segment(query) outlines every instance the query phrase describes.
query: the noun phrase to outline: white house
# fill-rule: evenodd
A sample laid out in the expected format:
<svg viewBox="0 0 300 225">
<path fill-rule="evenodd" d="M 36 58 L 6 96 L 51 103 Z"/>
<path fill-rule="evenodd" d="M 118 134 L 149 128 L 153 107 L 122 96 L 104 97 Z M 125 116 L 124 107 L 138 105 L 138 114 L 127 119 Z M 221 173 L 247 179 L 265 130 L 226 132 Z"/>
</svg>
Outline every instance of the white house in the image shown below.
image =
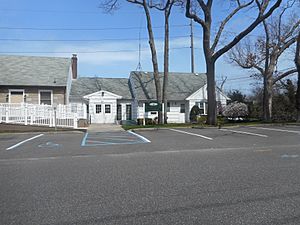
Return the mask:
<svg viewBox="0 0 300 225">
<path fill-rule="evenodd" d="M 145 103 L 155 100 L 155 87 L 153 73 L 147 72 L 133 71 L 130 75 L 129 79 L 123 78 L 79 78 L 73 81 L 70 96 L 70 102 L 75 103 L 80 103 L 84 102 L 87 106 L 87 110 L 89 115 L 89 119 L 91 123 L 115 123 L 126 120 L 134 120 L 146 118 L 154 118 L 158 116 L 158 112 L 154 111 L 146 112 Z M 167 105 L 168 119 L 168 123 L 180 123 L 189 122 L 189 116 L 191 109 L 194 105 L 198 105 L 204 115 L 207 113 L 206 74 L 180 73 L 169 73 L 169 79 L 167 91 L 168 101 Z M 225 106 L 228 97 L 217 88 L 216 93 L 218 105 Z M 160 74 L 161 83 L 164 75 Z"/>
</svg>

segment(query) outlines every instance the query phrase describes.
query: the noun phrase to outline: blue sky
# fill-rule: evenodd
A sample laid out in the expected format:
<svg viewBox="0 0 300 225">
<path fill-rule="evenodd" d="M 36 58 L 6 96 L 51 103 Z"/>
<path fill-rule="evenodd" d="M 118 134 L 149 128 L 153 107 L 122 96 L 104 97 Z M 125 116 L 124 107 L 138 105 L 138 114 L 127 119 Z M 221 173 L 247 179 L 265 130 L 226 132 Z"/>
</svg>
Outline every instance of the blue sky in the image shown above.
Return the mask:
<svg viewBox="0 0 300 225">
<path fill-rule="evenodd" d="M 0 54 L 38 55 L 43 56 L 54 56 L 71 57 L 72 53 L 78 53 L 78 67 L 80 76 L 121 77 L 128 77 L 130 71 L 137 69 L 138 61 L 139 32 L 141 36 L 141 61 L 142 69 L 146 71 L 152 71 L 150 53 L 147 38 L 146 22 L 141 9 L 132 4 L 124 3 L 119 11 L 112 14 L 106 14 L 99 8 L 100 0 L 54 0 L 50 1 L 30 0 L 1 0 L 0 13 L 0 39 L 43 40 L 41 41 L 8 41 L 0 40 Z M 175 9 L 170 20 L 171 25 L 170 60 L 170 71 L 177 72 L 190 72 L 190 54 L 189 21 L 180 9 Z M 250 82 L 256 82 L 249 78 L 249 72 L 228 64 L 222 57 L 217 64 L 217 80 L 226 75 L 228 79 L 225 86 L 227 90 L 238 89 L 248 93 L 251 89 Z M 160 71 L 163 67 L 163 15 L 159 12 L 153 12 L 152 16 L 158 54 Z M 195 40 L 195 58 L 196 72 L 205 72 L 205 66 L 200 37 L 202 32 L 199 25 L 194 24 Z M 251 17 L 238 16 L 228 27 L 232 31 L 248 22 Z M 221 18 L 222 14 L 228 10 L 221 0 L 216 7 L 217 17 L 216 22 Z M 19 29 L 14 28 L 39 28 L 41 30 Z M 50 40 L 61 40 L 59 41 L 48 41 Z"/>
</svg>

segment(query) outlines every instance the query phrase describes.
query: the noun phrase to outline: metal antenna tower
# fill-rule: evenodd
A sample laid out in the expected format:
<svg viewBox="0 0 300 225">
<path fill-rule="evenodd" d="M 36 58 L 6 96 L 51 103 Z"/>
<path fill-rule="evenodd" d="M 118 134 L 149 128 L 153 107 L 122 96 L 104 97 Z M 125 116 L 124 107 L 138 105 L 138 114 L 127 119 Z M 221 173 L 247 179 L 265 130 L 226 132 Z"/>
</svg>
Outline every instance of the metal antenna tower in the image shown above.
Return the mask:
<svg viewBox="0 0 300 225">
<path fill-rule="evenodd" d="M 138 61 L 139 59 L 138 64 L 136 70 L 137 71 L 142 71 L 141 60 L 141 37 L 142 21 L 142 16 L 143 16 L 141 12 L 140 22 L 139 35 L 139 57 Z"/>
<path fill-rule="evenodd" d="M 142 71 L 141 60 L 141 31 L 139 31 L 139 61 L 137 66 L 136 71 Z"/>
</svg>

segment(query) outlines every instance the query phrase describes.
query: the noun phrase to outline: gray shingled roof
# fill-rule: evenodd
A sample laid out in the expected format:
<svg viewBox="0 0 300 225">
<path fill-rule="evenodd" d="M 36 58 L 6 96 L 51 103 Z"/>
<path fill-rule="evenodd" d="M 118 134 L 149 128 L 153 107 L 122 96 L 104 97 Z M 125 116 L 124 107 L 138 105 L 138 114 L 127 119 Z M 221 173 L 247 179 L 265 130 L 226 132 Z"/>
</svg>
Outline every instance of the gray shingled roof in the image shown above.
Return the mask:
<svg viewBox="0 0 300 225">
<path fill-rule="evenodd" d="M 130 81 L 126 78 L 102 78 L 94 77 L 96 78 L 86 77 L 82 77 L 75 80 L 73 80 L 72 83 L 71 91 L 70 95 L 70 99 L 79 99 L 86 95 L 94 93 L 99 91 L 102 90 L 106 91 L 122 96 L 123 99 L 132 99 L 132 97 L 129 86 L 128 81 Z"/>
<path fill-rule="evenodd" d="M 7 85 L 30 86 L 66 86 L 70 68 L 71 62 L 70 58 L 47 57 L 27 56 L 14 56 L 0 55 L 0 85 Z"/>
<path fill-rule="evenodd" d="M 184 100 L 188 97 L 193 93 L 202 87 L 206 84 L 206 74 L 181 73 L 169 73 L 168 85 L 167 92 L 168 100 Z M 133 71 L 130 75 L 133 87 L 132 87 L 137 99 L 140 100 L 146 100 L 155 99 L 156 97 L 155 87 L 153 73 L 151 72 L 141 72 Z M 161 86 L 163 83 L 163 75 L 164 74 L 160 73 Z"/>
</svg>

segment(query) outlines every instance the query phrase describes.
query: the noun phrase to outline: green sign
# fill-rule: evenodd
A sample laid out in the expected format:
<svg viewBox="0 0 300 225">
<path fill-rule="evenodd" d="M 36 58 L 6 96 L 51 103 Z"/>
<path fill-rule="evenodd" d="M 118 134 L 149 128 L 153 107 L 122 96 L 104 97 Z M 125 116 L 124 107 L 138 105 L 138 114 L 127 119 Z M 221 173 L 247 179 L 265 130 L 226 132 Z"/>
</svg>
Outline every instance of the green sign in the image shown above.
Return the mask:
<svg viewBox="0 0 300 225">
<path fill-rule="evenodd" d="M 149 101 L 151 102 L 146 102 L 145 105 L 145 112 L 158 111 L 162 111 L 162 105 L 160 104 L 156 101 Z"/>
</svg>

